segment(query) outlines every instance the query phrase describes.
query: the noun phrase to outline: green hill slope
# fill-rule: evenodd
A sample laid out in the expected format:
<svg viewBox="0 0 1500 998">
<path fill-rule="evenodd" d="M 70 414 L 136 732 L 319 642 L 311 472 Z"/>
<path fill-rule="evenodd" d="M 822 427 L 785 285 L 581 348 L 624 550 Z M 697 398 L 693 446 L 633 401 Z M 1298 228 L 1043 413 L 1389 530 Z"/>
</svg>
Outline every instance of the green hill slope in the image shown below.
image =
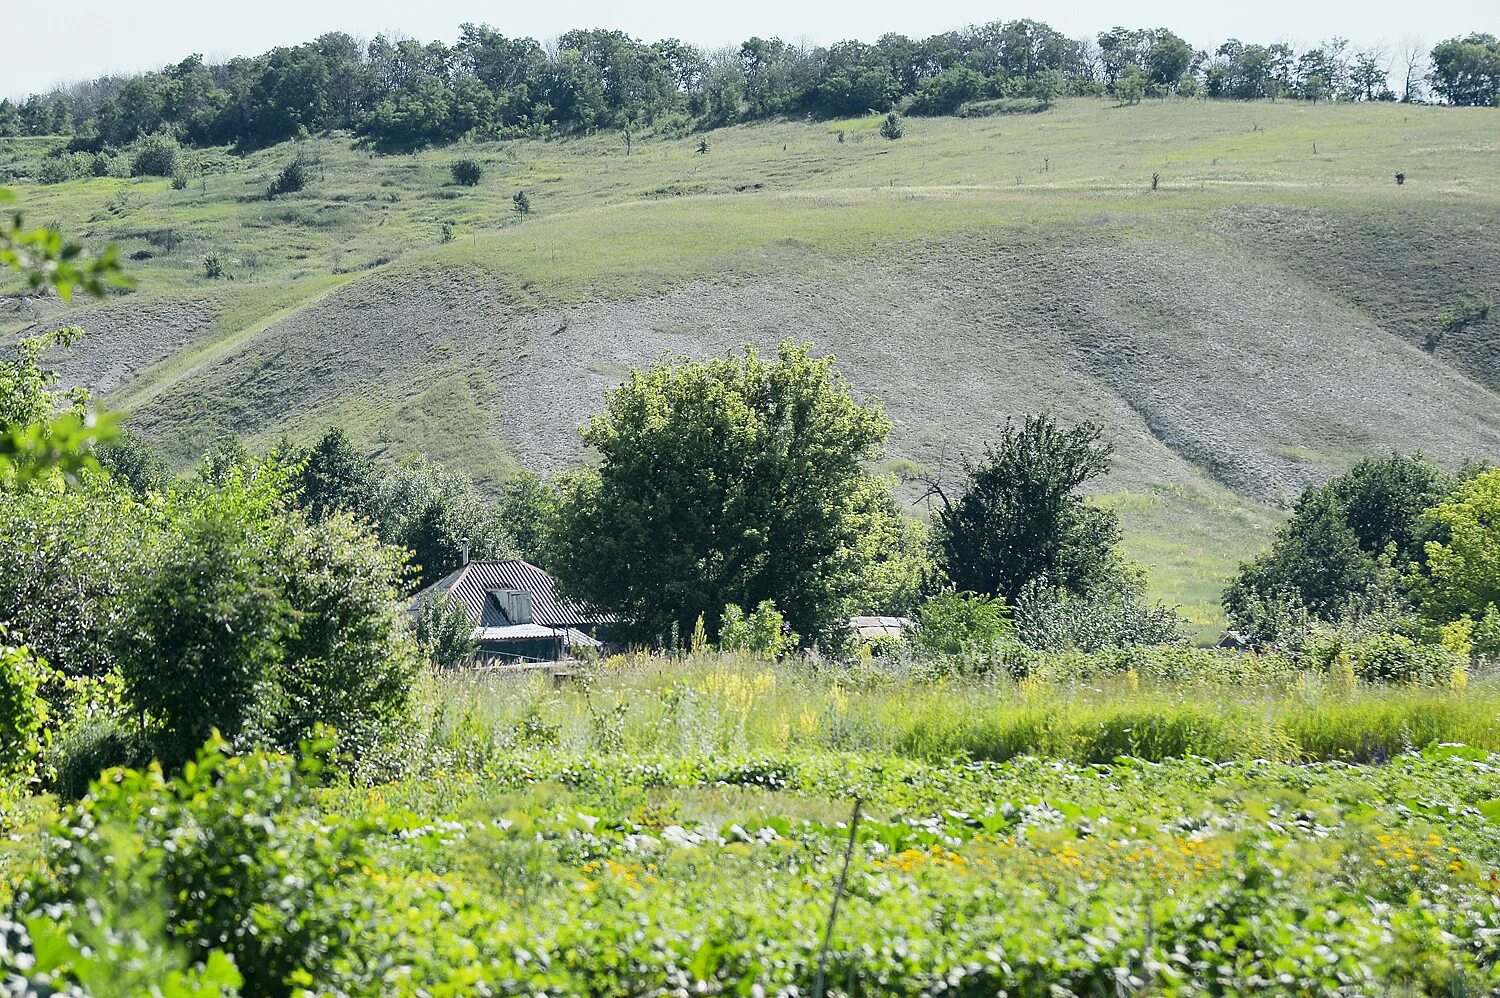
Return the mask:
<svg viewBox="0 0 1500 998">
<path fill-rule="evenodd" d="M 315 162 L 307 191 L 270 202 L 260 195 L 294 148 L 265 150 L 177 191 L 166 182 L 101 179 L 19 189 L 31 216 L 121 244 L 140 283 L 134 294 L 68 315 L 15 295 L 0 300 L 0 335 L 77 320 L 93 332 L 61 365 L 70 380 L 92 386 L 183 461 L 224 431 L 263 440 L 314 434 L 331 421 L 392 455 L 418 448 L 493 481 L 519 464 L 543 471 L 582 459 L 575 427 L 625 371 L 669 351 L 695 355 L 793 336 L 837 353 L 852 384 L 883 400 L 894 421 L 891 463 L 951 471 L 1011 415 L 1044 406 L 1105 421 L 1121 452 L 1109 488 L 1159 587 L 1209 627 L 1220 579 L 1263 542 L 1278 516 L 1271 504 L 1369 452 L 1419 447 L 1445 462 L 1500 452 L 1500 312 L 1458 324 L 1439 315 L 1500 297 L 1500 118 L 1490 111 L 1397 106 L 1067 101 L 1046 114 L 910 121 L 901 141 L 879 139 L 875 120 L 745 126 L 688 138 L 636 137 L 629 155 L 619 136 L 461 147 L 387 158 L 352 149 L 346 137 L 308 140 L 301 151 Z M 452 185 L 448 165 L 463 155 L 480 160 L 487 172 L 476 189 Z M 0 150 L 0 164 L 23 174 L 43 148 L 33 139 Z M 233 281 L 204 277 L 205 255 L 222 259 Z M 534 208 L 524 222 L 511 208 L 520 189 Z"/>
</svg>

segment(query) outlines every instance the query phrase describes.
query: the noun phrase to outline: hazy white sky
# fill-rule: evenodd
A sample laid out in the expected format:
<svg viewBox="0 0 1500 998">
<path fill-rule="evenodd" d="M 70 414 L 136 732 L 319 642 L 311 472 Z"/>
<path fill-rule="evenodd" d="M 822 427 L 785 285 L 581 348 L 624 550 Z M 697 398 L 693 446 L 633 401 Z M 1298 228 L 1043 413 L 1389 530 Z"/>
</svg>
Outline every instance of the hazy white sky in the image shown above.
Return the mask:
<svg viewBox="0 0 1500 998">
<path fill-rule="evenodd" d="M 522 3 L 479 0 L 27 0 L 0 0 L 0 95 L 17 95 L 46 88 L 57 82 L 157 67 L 198 51 L 212 61 L 308 40 L 325 31 L 342 30 L 366 38 L 385 31 L 453 42 L 462 22 L 488 23 L 507 34 L 548 38 L 574 27 L 615 27 L 649 40 L 673 36 L 710 47 L 756 35 L 827 42 L 852 37 L 871 41 L 888 30 L 921 36 L 972 23 L 1032 16 L 1074 37 L 1117 25 L 1169 27 L 1202 48 L 1231 37 L 1266 42 L 1281 40 L 1310 43 L 1337 33 L 1363 44 L 1395 41 L 1412 34 L 1429 42 L 1474 30 L 1500 34 L 1500 0 L 1166 0 L 1129 6 L 1114 0 L 1072 0 L 1066 4 L 961 0 L 871 0 L 830 3 L 801 0 L 661 0 L 631 4 L 598 0 L 545 0 Z"/>
</svg>

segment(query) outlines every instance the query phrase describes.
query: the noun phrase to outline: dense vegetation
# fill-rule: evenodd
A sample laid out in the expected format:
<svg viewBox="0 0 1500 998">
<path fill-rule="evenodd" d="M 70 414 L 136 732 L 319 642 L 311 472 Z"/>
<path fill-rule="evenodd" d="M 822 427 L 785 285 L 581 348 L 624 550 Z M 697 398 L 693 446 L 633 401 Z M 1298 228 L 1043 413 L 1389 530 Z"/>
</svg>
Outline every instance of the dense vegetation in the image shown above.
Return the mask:
<svg viewBox="0 0 1500 998">
<path fill-rule="evenodd" d="M 711 53 L 672 38 L 648 44 L 615 30 L 570 30 L 547 47 L 530 38 L 508 38 L 488 26 L 465 24 L 455 45 L 378 36 L 367 44 L 337 32 L 307 43 L 209 66 L 196 54 L 158 72 L 93 80 L 0 106 L 0 135 L 73 135 L 69 150 L 95 153 L 156 135 L 200 145 L 261 146 L 329 129 L 354 129 L 382 148 L 407 148 L 459 139 L 613 128 L 629 131 L 650 124 L 684 130 L 792 114 L 838 117 L 907 106 L 915 114 L 952 114 L 967 102 L 1026 96 L 1046 105 L 1061 94 L 1109 94 L 1128 104 L 1166 93 L 1242 99 L 1418 100 L 1428 94 L 1452 104 L 1491 105 L 1500 97 L 1500 40 L 1478 33 L 1442 42 L 1427 54 L 1412 46 L 1398 55 L 1378 48 L 1356 50 L 1340 37 L 1299 53 L 1284 42 L 1266 45 L 1230 39 L 1213 50 L 1196 50 L 1169 29 L 1116 29 L 1074 40 L 1035 20 L 987 23 L 922 39 L 887 34 L 871 45 L 857 40 L 813 48 L 756 36 L 734 49 Z"/>
</svg>

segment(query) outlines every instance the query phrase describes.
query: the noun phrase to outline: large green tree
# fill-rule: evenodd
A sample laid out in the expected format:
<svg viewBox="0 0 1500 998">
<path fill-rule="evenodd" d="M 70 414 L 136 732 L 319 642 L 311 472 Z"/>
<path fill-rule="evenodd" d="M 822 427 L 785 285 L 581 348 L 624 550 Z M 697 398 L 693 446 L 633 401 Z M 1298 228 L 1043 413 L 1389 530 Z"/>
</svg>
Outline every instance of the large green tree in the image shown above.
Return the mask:
<svg viewBox="0 0 1500 998">
<path fill-rule="evenodd" d="M 895 511 L 889 500 L 871 501 L 884 488 L 865 471 L 865 463 L 879 454 L 890 426 L 879 405 L 857 402 L 828 356 L 814 357 L 810 346 L 782 343 L 774 360 L 766 360 L 753 349 L 702 362 L 663 360 L 611 392 L 582 435 L 599 456 L 598 468 L 566 478 L 550 535 L 549 564 L 567 593 L 620 618 L 626 637 L 647 641 L 690 633 L 700 613 L 714 626 L 727 603 L 752 607 L 773 599 L 794 631 L 809 637 L 832 635 L 855 601 L 874 559 L 863 539 L 886 529 Z"/>
<path fill-rule="evenodd" d="M 1327 484 L 1308 488 L 1293 506 L 1291 519 L 1280 529 L 1270 549 L 1244 565 L 1225 591 L 1223 602 L 1231 622 L 1241 629 L 1254 630 L 1255 608 L 1258 598 L 1293 596 L 1315 616 L 1331 620 L 1349 600 L 1390 577 L 1392 572 L 1424 557 L 1425 530 L 1419 517 L 1447 490 L 1448 482 L 1441 470 L 1420 454 L 1392 456 L 1365 459 Z"/>
<path fill-rule="evenodd" d="M 987 447 L 981 460 L 964 464 L 965 479 L 961 492 L 954 498 L 936 481 L 931 492 L 940 500 L 934 519 L 941 566 L 957 589 L 1014 600 L 1027 584 L 1037 579 L 1068 592 L 1080 593 L 1107 577 L 1119 564 L 1113 549 L 1121 536 L 1114 514 L 1088 502 L 1079 490 L 1087 481 L 1107 471 L 1113 447 L 1102 439 L 1102 428 L 1093 422 L 1064 427 L 1048 414 L 1028 416 L 1019 426 L 1007 424 L 998 442 Z"/>
</svg>

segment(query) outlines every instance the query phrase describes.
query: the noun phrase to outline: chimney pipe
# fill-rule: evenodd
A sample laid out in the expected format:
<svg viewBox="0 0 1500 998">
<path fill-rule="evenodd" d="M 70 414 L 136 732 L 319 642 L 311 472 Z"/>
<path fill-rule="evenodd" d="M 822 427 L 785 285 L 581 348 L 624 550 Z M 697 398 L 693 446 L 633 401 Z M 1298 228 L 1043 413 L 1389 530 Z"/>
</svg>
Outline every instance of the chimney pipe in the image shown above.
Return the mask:
<svg viewBox="0 0 1500 998">
<path fill-rule="evenodd" d="M 461 565 L 466 566 L 470 561 L 471 540 L 468 536 L 461 539 Z"/>
</svg>

